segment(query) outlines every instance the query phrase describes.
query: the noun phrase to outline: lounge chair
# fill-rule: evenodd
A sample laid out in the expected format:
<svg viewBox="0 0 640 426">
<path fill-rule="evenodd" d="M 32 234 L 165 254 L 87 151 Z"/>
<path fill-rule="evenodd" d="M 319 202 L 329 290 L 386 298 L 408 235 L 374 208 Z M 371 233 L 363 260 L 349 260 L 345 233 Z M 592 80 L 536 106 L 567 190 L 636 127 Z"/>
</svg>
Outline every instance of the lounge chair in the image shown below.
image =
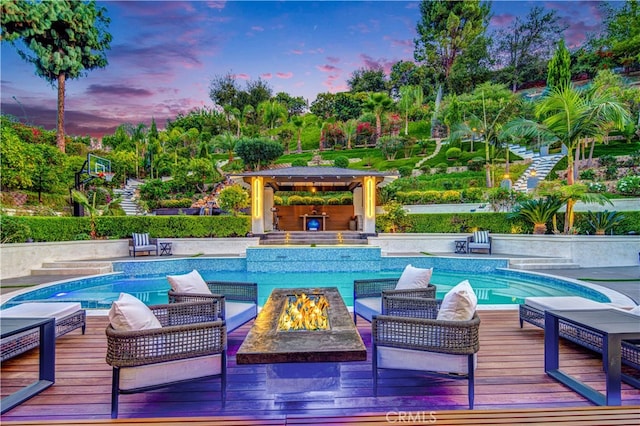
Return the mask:
<svg viewBox="0 0 640 426">
<path fill-rule="evenodd" d="M 133 233 L 132 238 L 129 242 L 129 255 L 135 258 L 137 253 L 145 252 L 151 256 L 151 252 L 155 252 L 156 257 L 158 254 L 158 242 L 156 238 L 150 238 L 148 233 Z"/>
<path fill-rule="evenodd" d="M 561 297 L 529 297 L 525 299 L 525 303 L 519 306 L 519 314 L 520 328 L 526 322 L 543 329 L 545 328 L 545 310 L 560 310 L 585 309 L 589 310 L 620 309 L 612 305 L 598 302 L 577 296 L 563 296 Z M 602 355 L 603 349 L 603 336 L 589 329 L 565 322 L 560 319 L 559 330 L 559 336 Z M 621 347 L 621 361 L 625 364 L 640 370 L 640 341 L 623 341 Z M 638 323 L 640 324 L 640 317 Z"/>
<path fill-rule="evenodd" d="M 221 399 L 224 406 L 226 395 L 227 336 L 225 322 L 216 316 L 216 304 L 209 301 L 148 306 L 160 327 L 131 330 L 114 329 L 113 322 L 106 328 L 107 344 L 106 362 L 112 366 L 112 375 L 111 418 L 117 418 L 119 395 L 142 392 L 193 380 L 215 377 L 221 377 Z"/>
<path fill-rule="evenodd" d="M 83 335 L 85 333 L 86 323 L 86 311 L 82 309 L 80 303 L 62 302 L 49 303 L 47 302 L 27 302 L 0 311 L 0 318 L 22 318 L 45 317 L 54 317 L 56 320 L 56 338 L 66 334 L 80 327 Z M 1 360 L 2 362 L 26 351 L 39 346 L 40 340 L 39 330 L 33 330 L 3 339 L 0 343 L 1 349 Z"/>
<path fill-rule="evenodd" d="M 488 253 L 491 254 L 492 238 L 489 233 L 489 231 L 475 231 L 472 235 L 467 237 L 467 252 L 470 253 L 474 250 L 488 250 Z"/>
<path fill-rule="evenodd" d="M 477 365 L 477 353 L 479 349 L 479 333 L 480 319 L 473 306 L 473 313 L 468 320 L 439 319 L 439 311 L 450 310 L 445 306 L 449 303 L 441 300 L 406 297 L 383 297 L 383 315 L 374 315 L 372 323 L 372 361 L 374 396 L 378 395 L 378 369 L 412 370 L 449 378 L 468 380 L 468 394 L 469 406 L 472 410 L 474 403 L 474 372 Z"/>
</svg>

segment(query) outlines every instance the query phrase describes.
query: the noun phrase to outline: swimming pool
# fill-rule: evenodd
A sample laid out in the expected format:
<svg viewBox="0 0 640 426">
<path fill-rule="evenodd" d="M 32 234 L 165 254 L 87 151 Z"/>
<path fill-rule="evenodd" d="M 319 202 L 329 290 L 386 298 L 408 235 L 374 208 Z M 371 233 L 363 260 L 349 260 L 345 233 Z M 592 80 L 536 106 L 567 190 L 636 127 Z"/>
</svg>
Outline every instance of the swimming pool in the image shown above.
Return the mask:
<svg viewBox="0 0 640 426">
<path fill-rule="evenodd" d="M 442 297 L 452 286 L 467 278 L 477 294 L 480 305 L 503 306 L 524 303 L 524 297 L 576 295 L 602 302 L 620 302 L 616 293 L 598 286 L 542 274 L 505 269 L 509 262 L 504 259 L 397 256 L 389 257 L 381 256 L 379 248 L 348 248 L 320 249 L 300 248 L 247 249 L 247 256 L 240 258 L 188 258 L 114 262 L 115 273 L 111 274 L 66 281 L 40 287 L 13 297 L 2 305 L 3 308 L 27 301 L 45 300 L 50 301 L 80 301 L 85 308 L 108 309 L 121 292 L 131 293 L 148 304 L 166 303 L 169 284 L 165 275 L 187 273 L 196 268 L 206 280 L 258 282 L 258 303 L 263 306 L 273 288 L 314 287 L 337 287 L 348 307 L 353 305 L 353 280 L 358 279 L 399 276 L 407 264 L 423 268 L 434 267 L 434 273 L 431 282 L 437 286 L 437 297 Z"/>
</svg>

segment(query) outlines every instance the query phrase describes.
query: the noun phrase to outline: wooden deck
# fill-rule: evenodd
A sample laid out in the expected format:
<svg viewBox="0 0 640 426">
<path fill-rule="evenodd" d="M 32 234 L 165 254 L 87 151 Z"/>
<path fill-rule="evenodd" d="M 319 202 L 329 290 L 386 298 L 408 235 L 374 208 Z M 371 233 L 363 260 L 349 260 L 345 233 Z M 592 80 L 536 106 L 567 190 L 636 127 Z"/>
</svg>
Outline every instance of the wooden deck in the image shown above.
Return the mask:
<svg viewBox="0 0 640 426">
<path fill-rule="evenodd" d="M 635 415 L 640 419 L 640 391 L 623 383 L 622 395 L 624 412 L 604 409 L 586 410 L 594 404 L 545 375 L 543 368 L 543 331 L 528 324 L 520 330 L 516 311 L 481 311 L 481 344 L 476 375 L 476 410 L 469 412 L 465 380 L 449 380 L 394 371 L 381 371 L 379 397 L 373 398 L 371 373 L 370 326 L 365 320 L 358 320 L 358 328 L 368 349 L 368 361 L 342 363 L 340 389 L 332 392 L 306 392 L 274 394 L 266 391 L 264 365 L 236 365 L 235 354 L 250 328 L 251 322 L 229 335 L 229 349 L 227 403 L 225 409 L 221 408 L 219 380 L 199 381 L 145 393 L 120 396 L 120 419 L 147 419 L 122 424 L 163 423 L 157 419 L 171 417 L 186 424 L 200 424 L 197 418 L 214 417 L 224 424 L 273 424 L 306 424 L 314 423 L 341 424 L 351 423 L 370 424 L 382 423 L 387 413 L 433 413 L 440 420 L 435 424 L 455 424 L 452 419 L 468 419 L 460 423 L 477 424 L 470 416 L 492 420 L 482 424 L 497 424 L 509 413 L 526 413 L 506 418 L 531 417 L 535 412 L 538 419 L 552 417 L 566 421 L 576 414 L 570 414 L 577 406 L 588 419 L 597 419 L 600 413 L 618 413 L 612 423 L 598 422 L 583 424 L 631 424 L 620 419 Z M 75 331 L 57 340 L 55 385 L 0 417 L 1 422 L 44 424 L 56 422 L 75 424 L 74 419 L 100 424 L 110 416 L 111 368 L 104 362 L 106 343 L 104 330 L 108 321 L 106 317 L 89 316 L 86 336 Z M 561 368 L 600 391 L 604 391 L 604 374 L 599 356 L 573 344 L 563 343 L 561 347 Z M 36 349 L 3 363 L 1 367 L 1 395 L 5 396 L 34 380 L 38 369 L 38 358 Z"/>
</svg>

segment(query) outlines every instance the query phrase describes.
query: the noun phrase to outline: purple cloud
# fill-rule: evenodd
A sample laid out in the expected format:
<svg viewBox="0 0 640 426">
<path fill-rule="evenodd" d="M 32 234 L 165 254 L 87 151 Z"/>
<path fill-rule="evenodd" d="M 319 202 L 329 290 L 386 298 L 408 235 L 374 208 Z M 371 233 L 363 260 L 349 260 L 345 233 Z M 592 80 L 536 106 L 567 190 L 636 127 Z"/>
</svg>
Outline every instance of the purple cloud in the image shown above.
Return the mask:
<svg viewBox="0 0 640 426">
<path fill-rule="evenodd" d="M 322 72 L 335 72 L 340 70 L 340 69 L 334 66 L 330 65 L 319 65 L 315 67 Z"/>
<path fill-rule="evenodd" d="M 272 79 L 273 76 L 272 73 L 264 73 L 260 75 L 261 78 L 266 79 Z"/>
<path fill-rule="evenodd" d="M 279 78 L 284 79 L 288 79 L 292 78 L 294 74 L 291 72 L 279 72 L 275 75 Z"/>
<path fill-rule="evenodd" d="M 139 89 L 127 86 L 121 85 L 104 85 L 92 84 L 87 88 L 86 93 L 89 95 L 96 96 L 109 95 L 123 97 L 139 97 L 141 96 L 146 97 L 153 96 L 153 93 L 151 91 L 144 89 Z"/>
</svg>

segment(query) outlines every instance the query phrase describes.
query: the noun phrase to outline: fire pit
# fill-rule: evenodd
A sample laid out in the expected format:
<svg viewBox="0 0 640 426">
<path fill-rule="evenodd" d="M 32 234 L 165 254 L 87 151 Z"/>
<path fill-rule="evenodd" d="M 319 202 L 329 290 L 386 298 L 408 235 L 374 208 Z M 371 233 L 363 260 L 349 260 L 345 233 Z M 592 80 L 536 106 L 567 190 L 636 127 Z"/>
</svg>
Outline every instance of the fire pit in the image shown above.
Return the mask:
<svg viewBox="0 0 640 426">
<path fill-rule="evenodd" d="M 284 305 L 283 310 L 278 322 L 278 331 L 304 331 L 325 330 L 330 329 L 328 313 L 329 303 L 326 297 L 321 294 L 317 294 L 307 295 L 305 292 L 298 295 L 290 295 Z"/>
<path fill-rule="evenodd" d="M 336 287 L 323 288 L 274 289 L 255 321 L 236 355 L 236 364 L 256 364 L 361 361 L 366 360 L 366 349 L 352 318 Z M 308 318 L 304 320 L 304 314 L 299 311 L 308 311 Z"/>
</svg>

